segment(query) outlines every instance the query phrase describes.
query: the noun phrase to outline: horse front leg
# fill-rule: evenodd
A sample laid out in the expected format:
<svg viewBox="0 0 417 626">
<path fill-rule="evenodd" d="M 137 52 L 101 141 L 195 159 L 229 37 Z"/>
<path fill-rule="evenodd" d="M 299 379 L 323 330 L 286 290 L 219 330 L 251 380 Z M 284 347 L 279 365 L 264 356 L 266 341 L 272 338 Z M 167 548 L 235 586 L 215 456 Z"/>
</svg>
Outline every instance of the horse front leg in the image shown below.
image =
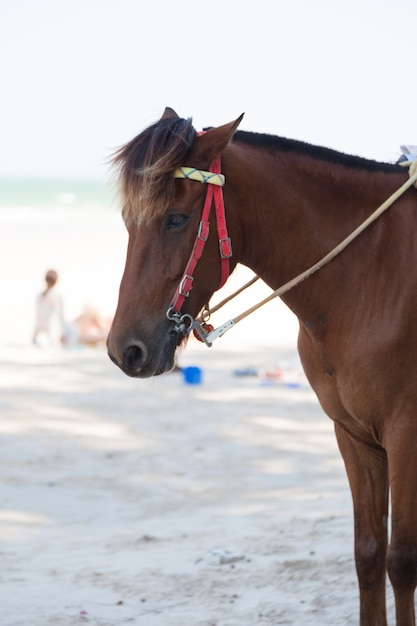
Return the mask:
<svg viewBox="0 0 417 626">
<path fill-rule="evenodd" d="M 389 473 L 391 492 L 391 540 L 387 558 L 387 569 L 395 595 L 397 626 L 415 626 L 414 594 L 417 583 L 417 425 L 413 416 L 408 422 L 396 420 L 384 443 L 388 453 Z"/>
<path fill-rule="evenodd" d="M 355 557 L 360 597 L 360 626 L 386 626 L 386 563 L 387 541 L 388 487 L 387 457 L 383 449 L 364 444 L 354 438 L 337 423 L 335 429 L 339 447 L 345 463 L 353 499 L 355 540 Z"/>
</svg>

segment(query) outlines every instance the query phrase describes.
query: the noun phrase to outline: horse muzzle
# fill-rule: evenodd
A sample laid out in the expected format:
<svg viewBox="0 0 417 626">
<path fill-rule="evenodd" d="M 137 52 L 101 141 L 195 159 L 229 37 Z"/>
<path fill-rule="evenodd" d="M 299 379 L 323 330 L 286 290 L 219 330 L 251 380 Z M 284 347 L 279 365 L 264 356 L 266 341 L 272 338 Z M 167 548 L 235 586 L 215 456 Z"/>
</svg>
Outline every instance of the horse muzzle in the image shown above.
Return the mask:
<svg viewBox="0 0 417 626">
<path fill-rule="evenodd" d="M 157 340 L 146 345 L 141 339 L 133 337 L 120 341 L 115 333 L 111 330 L 108 336 L 107 343 L 108 354 L 110 359 L 114 363 L 127 375 L 132 377 L 145 378 L 162 374 L 169 371 L 174 367 L 175 359 L 175 351 L 178 344 L 178 335 L 173 333 L 164 333 L 164 337 L 159 336 Z"/>
</svg>

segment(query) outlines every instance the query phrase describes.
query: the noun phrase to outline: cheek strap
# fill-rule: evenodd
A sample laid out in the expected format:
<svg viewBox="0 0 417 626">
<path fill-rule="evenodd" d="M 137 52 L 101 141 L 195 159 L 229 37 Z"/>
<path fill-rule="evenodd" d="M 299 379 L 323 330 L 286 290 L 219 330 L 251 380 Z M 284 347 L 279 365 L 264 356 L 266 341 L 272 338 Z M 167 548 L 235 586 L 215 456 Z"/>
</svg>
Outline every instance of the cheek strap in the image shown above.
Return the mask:
<svg viewBox="0 0 417 626">
<path fill-rule="evenodd" d="M 229 260 L 232 255 L 231 241 L 227 230 L 223 194 L 222 190 L 225 180 L 224 176 L 220 172 L 220 157 L 217 157 L 211 166 L 211 171 L 198 170 L 188 167 L 179 168 L 175 173 L 175 178 L 186 178 L 204 183 L 208 185 L 201 219 L 192 251 L 189 259 L 168 311 L 169 315 L 179 314 L 186 298 L 188 298 L 193 286 L 195 268 L 203 253 L 204 247 L 209 235 L 209 217 L 212 205 L 214 201 L 220 256 L 220 280 L 218 290 L 225 284 L 230 272 L 230 265 Z"/>
</svg>

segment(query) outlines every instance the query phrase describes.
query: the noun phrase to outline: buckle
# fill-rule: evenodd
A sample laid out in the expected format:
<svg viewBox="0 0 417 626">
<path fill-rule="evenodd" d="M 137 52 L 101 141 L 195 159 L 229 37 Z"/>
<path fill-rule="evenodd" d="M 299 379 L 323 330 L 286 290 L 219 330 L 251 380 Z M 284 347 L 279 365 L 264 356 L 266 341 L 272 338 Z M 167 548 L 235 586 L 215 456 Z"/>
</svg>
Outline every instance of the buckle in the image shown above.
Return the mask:
<svg viewBox="0 0 417 626">
<path fill-rule="evenodd" d="M 228 238 L 220 239 L 219 241 L 219 245 L 220 255 L 222 259 L 224 259 L 232 257 L 232 249 L 231 240 L 228 236 Z"/>
<path fill-rule="evenodd" d="M 185 274 L 182 279 L 179 286 L 179 295 L 184 297 L 188 297 L 191 290 L 192 289 L 193 277 L 187 274 Z"/>
<path fill-rule="evenodd" d="M 198 232 L 197 236 L 201 241 L 206 242 L 208 238 L 209 234 L 209 222 L 208 222 L 201 220 L 199 225 Z"/>
</svg>

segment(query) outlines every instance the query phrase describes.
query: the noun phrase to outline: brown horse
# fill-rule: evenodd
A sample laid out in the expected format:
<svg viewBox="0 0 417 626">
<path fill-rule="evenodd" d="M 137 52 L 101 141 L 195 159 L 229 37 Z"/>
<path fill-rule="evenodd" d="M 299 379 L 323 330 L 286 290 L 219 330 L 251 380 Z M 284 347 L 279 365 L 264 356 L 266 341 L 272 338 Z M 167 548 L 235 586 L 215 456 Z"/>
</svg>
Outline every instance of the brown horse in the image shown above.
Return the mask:
<svg viewBox="0 0 417 626">
<path fill-rule="evenodd" d="M 160 120 L 131 141 L 116 154 L 124 205 L 123 216 L 129 232 L 127 258 L 116 312 L 108 340 L 109 356 L 126 374 L 140 378 L 160 374 L 173 368 L 175 351 L 195 319 L 224 279 L 225 258 L 231 269 L 239 262 L 250 268 L 274 289 L 313 264 L 356 228 L 369 214 L 408 178 L 401 166 L 379 163 L 282 138 L 236 130 L 241 119 L 198 135 L 190 122 L 168 108 Z M 414 592 L 417 581 L 417 385 L 415 376 L 417 355 L 417 192 L 411 188 L 381 217 L 327 266 L 288 292 L 283 299 L 300 321 L 298 348 L 305 372 L 323 408 L 334 422 L 337 439 L 346 467 L 354 503 L 356 564 L 360 593 L 360 625 L 386 626 L 385 584 L 387 570 L 395 593 L 397 626 L 414 626 Z M 224 237 L 200 224 L 206 191 L 210 188 L 210 169 L 219 155 L 225 180 L 224 195 L 227 223 Z M 184 269 L 189 266 L 198 230 L 201 244 L 184 287 Z M 182 165 L 188 178 L 192 167 L 206 184 L 179 177 Z M 388 547 L 388 518 L 389 496 L 391 500 L 391 539 Z M 219 254 L 218 239 L 228 248 Z"/>
</svg>

